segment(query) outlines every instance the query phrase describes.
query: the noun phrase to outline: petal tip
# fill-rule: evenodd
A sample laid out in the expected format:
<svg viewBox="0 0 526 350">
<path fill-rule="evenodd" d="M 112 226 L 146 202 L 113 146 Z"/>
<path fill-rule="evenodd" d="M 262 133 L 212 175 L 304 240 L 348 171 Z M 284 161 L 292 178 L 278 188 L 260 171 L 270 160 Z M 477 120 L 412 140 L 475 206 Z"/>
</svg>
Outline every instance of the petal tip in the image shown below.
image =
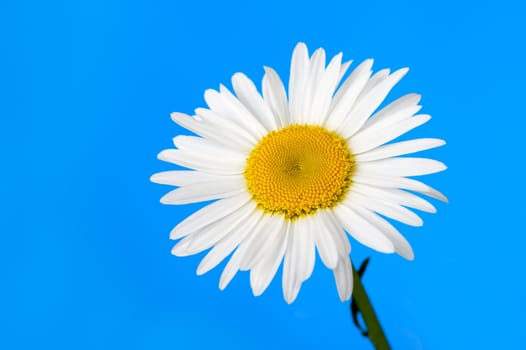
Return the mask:
<svg viewBox="0 0 526 350">
<path fill-rule="evenodd" d="M 301 55 L 305 58 L 308 59 L 308 50 L 307 45 L 303 42 L 298 42 L 295 47 L 292 55 L 294 61 L 294 57 L 298 58 L 302 57 L 297 55 Z"/>
<path fill-rule="evenodd" d="M 175 256 L 184 256 L 185 254 L 185 252 L 183 248 L 178 244 L 176 244 L 171 250 L 171 254 Z"/>
<path fill-rule="evenodd" d="M 349 300 L 351 296 L 351 294 L 347 295 L 339 295 L 339 297 L 341 302 L 345 302 Z"/>
<path fill-rule="evenodd" d="M 172 240 L 176 240 L 180 238 L 181 238 L 178 228 L 178 225 L 172 229 L 169 235 L 169 238 Z"/>
<path fill-rule="evenodd" d="M 166 159 L 166 154 L 167 150 L 164 150 L 160 152 L 157 155 L 157 159 L 162 160 L 160 161 L 165 161 Z"/>
<path fill-rule="evenodd" d="M 307 46 L 305 42 L 301 42 L 301 41 L 297 43 L 294 50 L 296 50 L 300 49 L 307 50 Z"/>
<path fill-rule="evenodd" d="M 245 74 L 241 72 L 237 72 L 233 74 L 231 79 L 232 81 L 232 82 L 247 78 Z"/>
<path fill-rule="evenodd" d="M 264 290 L 261 285 L 257 285 L 252 287 L 252 291 L 254 296 L 257 297 L 261 296 L 263 294 Z"/>
<path fill-rule="evenodd" d="M 365 60 L 359 65 L 365 67 L 369 71 L 371 71 L 372 67 L 374 63 L 374 59 L 373 58 L 369 58 Z"/>
<path fill-rule="evenodd" d="M 172 112 L 171 114 L 170 112 L 170 117 L 173 122 L 178 123 L 178 120 L 182 118 L 189 117 L 190 117 L 189 115 L 179 112 Z"/>
<path fill-rule="evenodd" d="M 204 274 L 208 271 L 201 263 L 196 270 L 196 275 L 200 276 Z"/>
<path fill-rule="evenodd" d="M 152 175 L 151 175 L 149 179 L 150 182 L 155 183 L 159 183 L 159 173 L 157 173 Z"/>
<path fill-rule="evenodd" d="M 176 204 L 176 203 L 173 198 L 172 191 L 166 194 L 160 199 L 160 203 L 166 205 L 172 204 Z"/>
<path fill-rule="evenodd" d="M 408 245 L 407 249 L 399 250 L 398 249 L 396 253 L 402 257 L 403 258 L 409 261 L 413 261 L 414 259 L 414 253 L 411 247 L 409 246 Z"/>
</svg>

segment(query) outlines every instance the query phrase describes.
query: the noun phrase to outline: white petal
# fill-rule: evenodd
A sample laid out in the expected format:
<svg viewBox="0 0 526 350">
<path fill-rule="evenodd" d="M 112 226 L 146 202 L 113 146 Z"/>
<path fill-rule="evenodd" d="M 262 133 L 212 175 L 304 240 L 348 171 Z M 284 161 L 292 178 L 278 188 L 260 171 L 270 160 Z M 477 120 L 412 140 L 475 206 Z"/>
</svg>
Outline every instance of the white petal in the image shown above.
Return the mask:
<svg viewBox="0 0 526 350">
<path fill-rule="evenodd" d="M 195 111 L 196 115 L 201 118 L 214 135 L 215 138 L 219 138 L 219 142 L 224 144 L 232 149 L 230 138 L 235 140 L 235 149 L 244 153 L 250 152 L 259 139 L 234 121 L 220 116 L 210 109 L 204 108 L 197 108 Z M 228 134 L 228 137 L 223 136 Z M 211 138 L 208 135 L 207 138 Z"/>
<path fill-rule="evenodd" d="M 333 212 L 332 208 L 331 210 L 326 210 L 320 211 L 320 216 L 324 222 L 325 226 L 329 228 L 328 233 L 331 234 L 332 238 L 336 244 L 338 251 L 338 256 L 345 256 L 350 254 L 351 250 L 351 246 L 348 238 L 342 225 Z"/>
<path fill-rule="evenodd" d="M 367 59 L 360 63 L 351 73 L 345 80 L 341 85 L 335 95 L 331 104 L 331 110 L 333 110 L 339 103 L 344 101 L 348 97 L 346 96 L 349 92 L 349 89 L 351 89 L 352 85 L 356 84 L 356 79 L 361 80 L 359 76 L 365 75 L 366 77 L 362 87 L 358 89 L 357 95 L 358 97 L 365 86 L 369 78 L 372 73 L 371 69 L 373 64 L 373 59 Z M 351 110 L 349 109 L 347 112 Z"/>
<path fill-rule="evenodd" d="M 224 290 L 230 282 L 235 276 L 239 270 L 239 266 L 240 262 L 243 257 L 244 251 L 242 248 L 242 242 L 241 244 L 232 255 L 230 259 L 226 265 L 220 277 L 219 284 L 219 289 Z"/>
<path fill-rule="evenodd" d="M 338 263 L 339 249 L 337 244 L 337 240 L 335 239 L 336 233 L 332 232 L 334 226 L 325 224 L 324 214 L 318 214 L 315 218 L 314 222 L 315 226 L 314 235 L 314 239 L 321 259 L 326 266 L 330 269 L 334 269 Z M 321 213 L 325 211 L 321 211 Z M 338 231 L 342 231 L 341 229 Z"/>
<path fill-rule="evenodd" d="M 364 173 L 393 176 L 417 176 L 430 174 L 442 171 L 448 168 L 443 163 L 432 159 L 422 158 L 389 158 L 380 160 L 368 162 L 357 163 L 357 169 L 359 169 L 360 173 Z"/>
<path fill-rule="evenodd" d="M 220 84 L 220 92 L 211 89 L 205 90 L 205 100 L 212 111 L 213 111 L 224 119 L 229 119 L 237 124 L 256 138 L 259 139 L 265 135 L 268 131 L 263 126 L 231 92 L 227 88 Z"/>
<path fill-rule="evenodd" d="M 214 126 L 209 123 L 203 123 L 203 121 L 197 119 L 201 116 L 196 116 L 193 118 L 184 114 L 175 112 L 171 114 L 172 120 L 183 127 L 201 136 L 219 143 L 232 149 L 251 149 L 252 147 L 257 141 L 246 141 L 244 137 L 240 136 L 241 133 L 231 127 L 232 122 L 228 121 L 220 124 L 220 126 Z M 225 138 L 224 134 L 232 135 L 230 138 Z M 225 118 L 218 118 L 218 121 L 225 120 Z M 253 140 L 257 140 L 254 136 L 250 136 Z"/>
<path fill-rule="evenodd" d="M 268 250 L 265 255 L 253 268 L 250 273 L 250 282 L 254 296 L 258 296 L 261 295 L 271 282 L 277 271 L 282 261 L 288 239 L 287 223 L 283 219 L 281 229 L 274 235 Z"/>
<path fill-rule="evenodd" d="M 340 257 L 337 267 L 333 271 L 334 276 L 336 283 L 339 296 L 342 302 L 350 299 L 352 293 L 353 287 L 353 275 L 351 262 L 349 256 Z"/>
<path fill-rule="evenodd" d="M 189 115 L 182 113 L 174 112 L 170 114 L 172 121 L 185 128 L 203 137 L 213 140 L 221 140 L 216 130 L 211 130 L 210 126 L 206 125 L 199 116 L 190 117 Z"/>
<path fill-rule="evenodd" d="M 298 274 L 301 281 L 302 282 L 308 279 L 311 275 L 314 267 L 315 261 L 315 243 L 313 235 L 313 232 L 315 229 L 314 223 L 312 221 L 312 216 L 309 216 L 298 220 L 298 227 L 297 232 L 301 232 L 301 236 L 297 236 L 297 241 L 301 241 L 301 244 L 298 244 L 299 252 L 299 258 L 301 269 L 298 270 Z"/>
<path fill-rule="evenodd" d="M 244 172 L 245 164 L 245 160 L 241 158 L 223 157 L 216 155 L 199 154 L 192 152 L 173 149 L 169 149 L 159 152 L 158 159 L 185 167 L 210 173 L 220 175 L 232 175 L 241 174 Z"/>
<path fill-rule="evenodd" d="M 429 186 L 419 181 L 412 179 L 401 177 L 394 177 L 364 174 L 357 171 L 353 176 L 352 182 L 367 184 L 380 187 L 395 188 L 405 189 L 417 192 L 445 202 L 448 202 L 447 198 L 442 194 Z"/>
<path fill-rule="evenodd" d="M 254 216 L 256 206 L 254 202 L 249 201 L 239 209 L 224 217 L 196 231 L 191 233 L 177 244 L 172 251 L 173 254 L 179 256 L 196 254 L 210 248 L 220 240 L 238 227 L 241 223 Z M 178 244 L 182 244 L 185 248 L 177 248 Z"/>
<path fill-rule="evenodd" d="M 423 226 L 423 220 L 413 212 L 404 207 L 392 203 L 379 200 L 369 196 L 365 196 L 358 192 L 351 190 L 344 202 L 344 204 L 349 203 L 355 203 L 382 215 L 412 226 Z"/>
<path fill-rule="evenodd" d="M 309 60 L 307 48 L 304 43 L 298 43 L 293 52 L 291 64 L 289 84 L 289 104 L 290 120 L 291 124 L 300 123 L 301 121 L 301 117 L 304 111 L 302 111 L 305 86 L 309 76 Z"/>
<path fill-rule="evenodd" d="M 344 138 L 349 138 L 362 128 L 365 122 L 378 107 L 385 98 L 389 92 L 400 79 L 406 74 L 408 70 L 406 67 L 398 70 L 385 79 L 381 81 L 376 85 L 367 93 L 361 96 L 357 99 L 356 103 L 343 124 L 337 129 Z"/>
<path fill-rule="evenodd" d="M 195 253 L 188 251 L 188 248 L 192 240 L 188 234 L 187 236 L 178 242 L 172 247 L 171 254 L 181 257 L 192 255 Z"/>
<path fill-rule="evenodd" d="M 430 203 L 426 200 L 409 192 L 397 189 L 383 189 L 384 192 L 392 196 L 393 200 L 397 200 L 401 205 L 411 208 L 418 209 L 418 210 L 430 213 L 436 213 L 437 211 L 435 207 Z"/>
<path fill-rule="evenodd" d="M 317 83 L 316 91 L 310 109 L 312 122 L 317 125 L 324 125 L 326 118 L 332 99 L 333 95 L 338 83 L 339 79 L 340 70 L 342 54 L 340 53 L 333 58 Z"/>
<path fill-rule="evenodd" d="M 346 231 L 358 241 L 367 246 L 380 252 L 386 253 L 390 253 L 394 252 L 394 247 L 391 241 L 387 239 L 383 233 L 359 215 L 354 210 L 344 205 L 344 203 L 337 206 L 332 210 Z"/>
<path fill-rule="evenodd" d="M 255 227 L 254 227 L 240 244 L 230 259 L 222 273 L 220 278 L 219 287 L 223 291 L 234 277 L 239 270 L 246 270 L 245 266 L 251 262 L 254 257 L 254 249 L 258 244 L 260 248 L 261 239 L 269 228 L 271 222 L 270 215 L 263 214 Z"/>
<path fill-rule="evenodd" d="M 185 186 L 200 183 L 214 181 L 223 179 L 230 176 L 215 175 L 197 171 L 192 171 L 184 170 L 180 171 L 178 170 L 176 171 L 166 171 L 157 173 L 151 176 L 150 181 L 155 183 L 176 186 Z M 238 177 L 238 175 L 231 175 L 234 177 Z"/>
<path fill-rule="evenodd" d="M 259 221 L 261 216 L 261 212 L 257 210 L 256 214 L 250 217 L 244 222 L 243 222 L 231 232 L 221 239 L 208 253 L 202 260 L 197 269 L 197 274 L 201 275 L 209 271 L 218 265 L 223 260 L 247 237 L 254 227 Z"/>
<path fill-rule="evenodd" d="M 188 217 L 176 226 L 172 231 L 170 235 L 171 239 L 176 239 L 184 236 L 189 233 L 194 232 L 228 215 L 238 209 L 250 200 L 251 200 L 250 196 L 246 193 L 241 193 L 241 194 L 225 199 L 220 200 L 206 206 Z"/>
<path fill-rule="evenodd" d="M 428 186 L 427 185 L 427 190 L 421 191 L 415 191 L 417 192 L 442 201 L 446 203 L 448 203 L 448 201 L 447 197 L 437 190 Z M 419 181 L 414 180 L 417 182 Z"/>
<path fill-rule="evenodd" d="M 283 127 L 289 124 L 289 115 L 287 98 L 284 86 L 279 76 L 272 68 L 264 67 L 265 73 L 262 83 L 263 98 L 268 103 L 272 110 L 278 127 Z"/>
<path fill-rule="evenodd" d="M 184 128 L 185 128 L 197 134 L 201 135 L 200 130 L 202 126 L 197 119 L 190 116 L 186 114 L 177 112 L 173 112 L 170 114 L 171 120 Z"/>
<path fill-rule="evenodd" d="M 240 208 L 226 216 L 196 231 L 190 233 L 182 240 L 175 245 L 172 250 L 172 254 L 179 256 L 186 256 L 196 254 L 210 248 L 220 240 L 234 230 L 250 217 L 254 217 L 256 208 L 255 203 L 249 201 Z"/>
<path fill-rule="evenodd" d="M 414 153 L 446 145 L 444 140 L 432 138 L 421 138 L 412 140 L 395 143 L 382 146 L 360 154 L 355 155 L 355 160 L 360 162 L 377 160 L 408 154 Z"/>
<path fill-rule="evenodd" d="M 338 82 L 340 82 L 351 65 L 353 61 L 354 60 L 349 60 L 349 61 L 342 63 L 340 69 L 340 73 L 338 78 Z"/>
<path fill-rule="evenodd" d="M 193 203 L 230 197 L 246 191 L 246 185 L 242 176 L 224 176 L 223 179 L 184 186 L 171 191 L 161 198 L 161 203 L 166 204 L 184 204 Z"/>
<path fill-rule="evenodd" d="M 319 83 L 323 74 L 325 67 L 325 53 L 324 49 L 320 48 L 313 53 L 309 63 L 310 68 L 309 77 L 306 82 L 305 88 L 303 96 L 303 104 L 302 108 L 303 112 L 300 118 L 300 123 L 311 124 L 316 124 L 315 119 L 316 117 L 312 115 L 312 111 L 311 106 L 316 97 L 316 91 Z"/>
<path fill-rule="evenodd" d="M 386 106 L 371 116 L 364 125 L 363 129 L 375 126 L 376 127 L 384 127 L 395 123 L 410 117 L 420 110 L 422 108 L 418 104 L 421 98 L 419 94 L 411 93 L 403 96 L 390 103 Z"/>
<path fill-rule="evenodd" d="M 382 69 L 374 74 L 368 81 L 364 88 L 360 94 L 359 99 L 364 96 L 368 93 L 376 86 L 381 82 L 385 80 L 389 75 L 390 73 L 390 69 Z"/>
<path fill-rule="evenodd" d="M 333 98 L 325 126 L 331 130 L 336 130 L 341 126 L 355 102 L 357 98 L 363 89 L 367 82 L 371 73 L 371 68 L 374 61 L 370 59 L 363 62 L 354 70 L 343 84 L 338 90 Z"/>
<path fill-rule="evenodd" d="M 296 298 L 300 289 L 302 281 L 298 272 L 300 271 L 302 262 L 300 258 L 301 235 L 303 232 L 298 231 L 297 221 L 289 222 L 288 229 L 288 239 L 287 248 L 284 259 L 283 276 L 283 283 L 282 281 L 284 297 L 287 303 L 292 303 Z"/>
<path fill-rule="evenodd" d="M 259 222 L 249 235 L 240 245 L 225 268 L 220 280 L 220 289 L 224 289 L 239 270 L 247 270 L 261 259 L 257 255 L 258 252 L 264 251 L 262 254 L 268 253 L 268 247 L 276 235 L 281 233 L 281 227 L 277 226 L 283 221 L 275 220 L 272 216 L 263 214 Z"/>
<path fill-rule="evenodd" d="M 432 204 L 417 196 L 402 190 L 396 189 L 380 188 L 363 184 L 355 183 L 353 186 L 353 190 L 358 192 L 365 196 L 370 196 L 382 201 L 404 206 L 432 213 L 436 213 L 436 209 Z"/>
<path fill-rule="evenodd" d="M 362 153 L 370 150 L 392 140 L 425 123 L 432 118 L 428 115 L 418 115 L 381 129 L 371 127 L 360 132 L 351 137 L 349 141 L 351 150 L 355 154 Z"/>
<path fill-rule="evenodd" d="M 205 138 L 185 135 L 179 135 L 175 137 L 174 136 L 173 141 L 174 145 L 180 150 L 191 153 L 196 153 L 209 155 L 213 157 L 219 156 L 223 158 L 223 157 L 227 157 L 232 159 L 243 160 L 246 158 L 246 154 L 237 150 L 230 149 L 223 146 L 219 143 L 209 140 Z"/>
<path fill-rule="evenodd" d="M 176 256 L 181 257 L 189 256 L 195 254 L 194 252 L 190 252 L 188 249 L 189 246 L 192 241 L 192 240 L 188 234 L 187 236 L 182 239 L 175 244 L 172 248 L 170 253 Z"/>
<path fill-rule="evenodd" d="M 408 242 L 398 231 L 398 230 L 385 220 L 378 216 L 378 215 L 367 209 L 351 203 L 350 206 L 360 215 L 383 232 L 383 233 L 393 244 L 396 252 L 403 257 L 409 260 L 414 260 L 414 255 L 413 250 Z"/>
<path fill-rule="evenodd" d="M 250 269 L 258 263 L 261 259 L 265 257 L 269 248 L 273 244 L 275 236 L 280 233 L 285 224 L 283 216 L 279 215 L 264 215 L 261 227 L 257 227 L 254 231 L 258 232 L 253 238 L 250 243 L 244 258 L 240 266 L 241 271 Z"/>
<path fill-rule="evenodd" d="M 279 127 L 269 106 L 266 102 L 265 102 L 252 81 L 247 76 L 242 73 L 237 73 L 233 75 L 232 80 L 233 87 L 238 99 L 259 121 L 266 129 L 268 131 L 275 130 Z"/>
</svg>

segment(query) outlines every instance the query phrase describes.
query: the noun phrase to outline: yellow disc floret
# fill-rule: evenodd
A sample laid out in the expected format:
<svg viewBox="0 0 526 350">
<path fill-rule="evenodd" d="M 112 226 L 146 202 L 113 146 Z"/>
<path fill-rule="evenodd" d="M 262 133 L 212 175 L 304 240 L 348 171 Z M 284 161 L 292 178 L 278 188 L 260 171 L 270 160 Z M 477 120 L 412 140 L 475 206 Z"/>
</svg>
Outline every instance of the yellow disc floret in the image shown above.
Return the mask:
<svg viewBox="0 0 526 350">
<path fill-rule="evenodd" d="M 263 138 L 259 142 L 249 155 L 244 173 L 249 193 L 261 209 L 266 212 L 284 215 L 289 220 L 314 213 L 318 210 L 333 207 L 343 199 L 351 183 L 351 176 L 354 169 L 354 161 L 345 140 L 337 134 L 319 126 L 303 125 L 292 125 L 276 131 L 272 131 Z"/>
</svg>

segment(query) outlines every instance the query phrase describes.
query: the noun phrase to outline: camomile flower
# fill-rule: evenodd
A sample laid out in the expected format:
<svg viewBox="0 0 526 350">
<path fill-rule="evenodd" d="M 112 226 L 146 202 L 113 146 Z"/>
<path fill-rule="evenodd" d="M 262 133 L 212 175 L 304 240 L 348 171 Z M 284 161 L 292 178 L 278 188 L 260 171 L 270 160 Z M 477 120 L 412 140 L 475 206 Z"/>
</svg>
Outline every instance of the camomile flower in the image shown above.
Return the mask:
<svg viewBox="0 0 526 350">
<path fill-rule="evenodd" d="M 171 232 L 171 239 L 179 240 L 171 252 L 177 256 L 187 256 L 209 250 L 197 268 L 197 274 L 204 274 L 229 257 L 220 278 L 219 288 L 224 289 L 240 269 L 250 271 L 250 285 L 255 296 L 262 294 L 272 280 L 283 260 L 282 287 L 285 300 L 290 304 L 295 300 L 303 282 L 309 278 L 314 268 L 316 251 L 326 267 L 332 270 L 340 300 L 348 300 L 352 294 L 353 278 L 350 256 L 351 247 L 346 233 L 362 244 L 382 253 L 396 253 L 409 260 L 413 259 L 413 251 L 408 242 L 385 217 L 413 226 L 421 226 L 424 222 L 411 209 L 435 213 L 434 205 L 414 193 L 448 201 L 440 192 L 410 177 L 434 173 L 447 169 L 443 163 L 432 159 L 402 156 L 444 145 L 444 141 L 432 137 L 399 142 L 390 142 L 401 135 L 427 122 L 431 116 L 418 113 L 420 96 L 413 93 L 402 96 L 379 110 L 380 105 L 394 85 L 408 72 L 407 67 L 391 73 L 387 68 L 372 75 L 372 59 L 363 61 L 344 79 L 351 62 L 342 63 L 342 54 L 335 55 L 326 66 L 325 51 L 320 48 L 309 57 L 306 45 L 300 42 L 293 52 L 287 93 L 281 79 L 273 69 L 265 67 L 261 95 L 253 82 L 240 72 L 232 76 L 233 93 L 222 84 L 218 90 L 207 90 L 204 97 L 209 108 L 197 108 L 193 116 L 177 113 L 171 115 L 174 122 L 199 136 L 180 135 L 174 138 L 175 149 L 163 150 L 158 159 L 190 169 L 160 172 L 152 176 L 151 181 L 178 187 L 160 199 L 163 204 L 183 204 L 215 200 L 178 224 Z"/>
</svg>

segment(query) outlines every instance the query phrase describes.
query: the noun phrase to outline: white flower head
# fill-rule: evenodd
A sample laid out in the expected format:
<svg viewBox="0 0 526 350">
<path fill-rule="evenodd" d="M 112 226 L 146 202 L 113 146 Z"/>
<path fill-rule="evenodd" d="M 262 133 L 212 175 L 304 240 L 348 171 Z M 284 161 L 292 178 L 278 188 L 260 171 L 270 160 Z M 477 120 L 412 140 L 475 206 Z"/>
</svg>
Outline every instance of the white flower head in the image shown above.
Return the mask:
<svg viewBox="0 0 526 350">
<path fill-rule="evenodd" d="M 435 207 L 416 193 L 447 201 L 441 193 L 419 181 L 407 177 L 434 173 L 447 169 L 443 163 L 431 159 L 400 156 L 445 145 L 443 139 L 423 138 L 400 142 L 391 141 L 428 121 L 431 116 L 417 113 L 420 109 L 418 94 L 406 94 L 377 111 L 379 106 L 393 87 L 409 70 L 404 68 L 391 73 L 387 68 L 372 75 L 372 60 L 363 61 L 342 81 L 351 62 L 342 63 L 342 54 L 337 54 L 326 66 L 324 50 L 320 48 L 309 57 L 306 45 L 299 42 L 293 53 L 287 94 L 281 79 L 273 69 L 265 67 L 261 95 L 253 82 L 240 72 L 232 77 L 233 93 L 221 85 L 219 91 L 207 90 L 204 97 L 209 108 L 197 108 L 194 116 L 172 113 L 173 121 L 199 136 L 178 136 L 174 138 L 175 149 L 164 150 L 159 155 L 159 159 L 191 169 L 161 172 L 152 176 L 151 181 L 179 187 L 160 199 L 164 204 L 182 204 L 216 200 L 185 219 L 172 230 L 171 238 L 179 241 L 171 252 L 177 256 L 192 255 L 210 249 L 197 268 L 198 275 L 205 273 L 230 256 L 221 276 L 219 286 L 223 290 L 239 270 L 250 270 L 250 282 L 254 295 L 260 295 L 269 285 L 283 260 L 283 291 L 285 300 L 290 304 L 295 300 L 303 282 L 309 278 L 313 270 L 316 250 L 324 264 L 333 271 L 339 296 L 342 301 L 350 299 L 353 284 L 350 245 L 346 232 L 359 242 L 375 250 L 386 253 L 395 252 L 407 259 L 413 259 L 413 251 L 406 239 L 383 216 L 416 227 L 424 222 L 409 208 L 435 213 Z"/>
</svg>

